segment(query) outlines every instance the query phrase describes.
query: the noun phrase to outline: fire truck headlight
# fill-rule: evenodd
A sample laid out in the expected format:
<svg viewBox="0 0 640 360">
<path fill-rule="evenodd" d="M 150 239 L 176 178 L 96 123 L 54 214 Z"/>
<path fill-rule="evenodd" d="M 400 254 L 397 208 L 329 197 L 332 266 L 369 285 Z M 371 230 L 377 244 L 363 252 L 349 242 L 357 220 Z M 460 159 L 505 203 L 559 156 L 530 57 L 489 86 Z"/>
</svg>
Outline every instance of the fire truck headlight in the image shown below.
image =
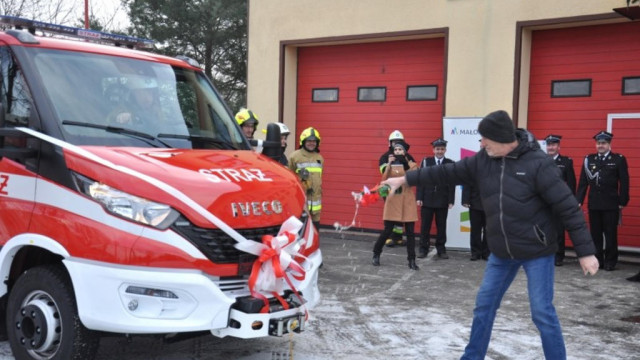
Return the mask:
<svg viewBox="0 0 640 360">
<path fill-rule="evenodd" d="M 163 230 L 169 227 L 178 217 L 179 213 L 167 205 L 155 202 L 129 194 L 106 185 L 92 180 L 80 175 L 76 174 L 75 178 L 80 190 L 85 194 L 101 204 L 109 212 L 117 216 Z"/>
</svg>

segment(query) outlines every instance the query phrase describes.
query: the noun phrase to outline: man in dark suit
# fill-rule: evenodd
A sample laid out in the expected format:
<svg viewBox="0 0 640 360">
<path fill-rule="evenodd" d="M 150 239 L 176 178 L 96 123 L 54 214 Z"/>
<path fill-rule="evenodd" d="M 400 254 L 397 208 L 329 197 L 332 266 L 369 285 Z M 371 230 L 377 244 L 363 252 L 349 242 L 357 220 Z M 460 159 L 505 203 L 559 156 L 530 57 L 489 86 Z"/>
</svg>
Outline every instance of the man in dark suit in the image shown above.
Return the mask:
<svg viewBox="0 0 640 360">
<path fill-rule="evenodd" d="M 429 251 L 430 243 L 430 230 L 434 215 L 437 229 L 436 242 L 437 257 L 441 259 L 448 259 L 445 246 L 446 240 L 446 225 L 448 210 L 453 207 L 455 195 L 455 186 L 443 185 L 422 185 L 417 187 L 417 205 L 421 207 L 421 235 L 419 252 L 418 257 L 422 258 L 426 257 Z M 434 156 L 424 158 L 421 163 L 420 168 L 440 165 L 453 162 L 452 160 L 444 157 L 446 150 L 447 141 L 439 138 L 432 142 Z"/>
<path fill-rule="evenodd" d="M 563 136 L 551 134 L 545 137 L 547 153 L 554 161 L 561 173 L 561 177 L 571 190 L 572 193 L 575 194 L 576 188 L 576 178 L 572 159 L 559 153 L 560 147 L 560 141 Z M 555 259 L 555 266 L 562 266 L 565 255 L 565 228 L 559 220 L 557 223 L 557 234 L 558 250 Z"/>
<path fill-rule="evenodd" d="M 617 227 L 619 223 L 622 208 L 628 204 L 629 198 L 629 177 L 627 161 L 623 155 L 611 152 L 611 142 L 613 134 L 602 130 L 594 136 L 597 153 L 586 155 L 582 168 L 577 193 L 578 202 L 582 205 L 589 187 L 589 195 L 588 202 L 590 229 L 596 249 L 600 267 L 607 271 L 614 270 L 618 260 Z M 606 248 L 602 249 L 604 241 L 606 241 Z"/>
</svg>

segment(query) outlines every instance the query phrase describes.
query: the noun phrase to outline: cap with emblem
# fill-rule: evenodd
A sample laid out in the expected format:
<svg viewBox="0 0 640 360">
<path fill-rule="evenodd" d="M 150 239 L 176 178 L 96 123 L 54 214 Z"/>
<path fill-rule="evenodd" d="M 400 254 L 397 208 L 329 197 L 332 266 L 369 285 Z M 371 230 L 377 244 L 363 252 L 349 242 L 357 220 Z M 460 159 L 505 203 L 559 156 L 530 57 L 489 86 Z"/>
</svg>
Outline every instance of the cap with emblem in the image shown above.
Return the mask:
<svg viewBox="0 0 640 360">
<path fill-rule="evenodd" d="M 431 142 L 432 146 L 434 147 L 442 146 L 446 147 L 447 145 L 447 141 L 441 138 L 439 138 Z"/>
<path fill-rule="evenodd" d="M 593 138 L 597 141 L 604 141 L 610 143 L 612 139 L 613 135 L 613 134 L 610 133 L 605 131 L 600 131 L 600 132 L 593 136 Z"/>
<path fill-rule="evenodd" d="M 559 143 L 562 137 L 563 136 L 558 135 L 550 134 L 545 138 L 546 143 Z"/>
</svg>

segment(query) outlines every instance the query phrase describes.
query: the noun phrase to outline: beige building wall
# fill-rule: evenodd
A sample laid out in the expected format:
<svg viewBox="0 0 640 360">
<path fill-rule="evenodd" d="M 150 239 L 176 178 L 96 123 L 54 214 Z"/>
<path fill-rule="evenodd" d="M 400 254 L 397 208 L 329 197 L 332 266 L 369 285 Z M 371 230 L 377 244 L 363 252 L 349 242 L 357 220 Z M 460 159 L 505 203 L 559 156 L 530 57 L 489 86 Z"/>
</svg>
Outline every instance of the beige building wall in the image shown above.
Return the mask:
<svg viewBox="0 0 640 360">
<path fill-rule="evenodd" d="M 295 138 L 301 129 L 295 129 L 296 73 L 296 47 L 349 42 L 395 40 L 398 33 L 436 29 L 448 29 L 445 107 L 445 116 L 482 116 L 495 109 L 514 110 L 514 93 L 520 98 L 518 110 L 519 126 L 526 126 L 526 105 L 530 36 L 531 29 L 523 29 L 521 41 L 520 83 L 514 85 L 514 80 L 518 22 L 533 22 L 550 19 L 565 19 L 555 26 L 575 26 L 577 20 L 594 15 L 613 14 L 612 9 L 626 6 L 626 0 L 373 0 L 249 0 L 248 106 L 264 120 L 260 125 L 281 119 L 290 127 L 295 135 L 290 137 L 289 152 L 293 147 Z M 608 21 L 629 21 L 622 17 L 612 16 Z"/>
</svg>

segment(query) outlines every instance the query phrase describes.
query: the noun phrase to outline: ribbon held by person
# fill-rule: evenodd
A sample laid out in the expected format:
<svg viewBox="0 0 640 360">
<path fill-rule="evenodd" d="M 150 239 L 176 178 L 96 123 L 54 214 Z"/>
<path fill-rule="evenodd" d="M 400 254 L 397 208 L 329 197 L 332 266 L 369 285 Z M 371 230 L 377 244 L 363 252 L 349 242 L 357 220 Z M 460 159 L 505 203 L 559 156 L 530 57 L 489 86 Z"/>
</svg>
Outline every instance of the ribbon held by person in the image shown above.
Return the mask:
<svg viewBox="0 0 640 360">
<path fill-rule="evenodd" d="M 341 232 L 355 226 L 358 212 L 360 206 L 365 207 L 372 204 L 376 202 L 381 198 L 388 196 L 390 188 L 387 184 L 383 185 L 379 184 L 370 189 L 366 186 L 363 186 L 363 190 L 358 192 L 351 192 L 355 202 L 355 210 L 353 218 L 350 224 L 346 225 L 342 225 L 337 222 L 334 223 L 334 227 L 336 231 Z"/>
</svg>

